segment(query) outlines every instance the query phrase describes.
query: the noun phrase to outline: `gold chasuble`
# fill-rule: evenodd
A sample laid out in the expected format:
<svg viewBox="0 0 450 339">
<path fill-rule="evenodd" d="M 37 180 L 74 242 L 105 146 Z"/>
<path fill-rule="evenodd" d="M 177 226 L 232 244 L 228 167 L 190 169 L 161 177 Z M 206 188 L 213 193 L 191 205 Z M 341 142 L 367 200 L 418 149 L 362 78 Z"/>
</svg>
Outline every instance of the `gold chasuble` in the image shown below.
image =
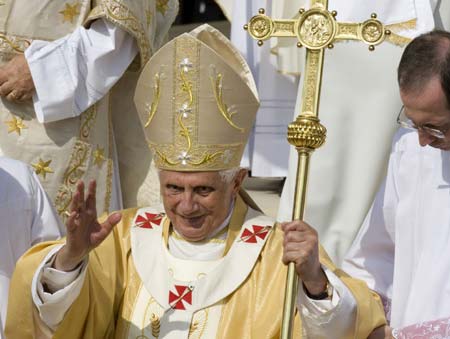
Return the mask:
<svg viewBox="0 0 450 339">
<path fill-rule="evenodd" d="M 25 0 L 9 0 L 0 2 L 0 65 L 7 63 L 16 55 L 24 52 L 34 39 L 51 41 L 65 36 L 81 25 L 88 27 L 93 20 L 102 18 L 125 30 L 134 38 L 140 51 L 140 55 L 125 74 L 107 95 L 79 116 L 44 124 L 37 121 L 32 102 L 18 103 L 11 103 L 5 100 L 0 100 L 0 154 L 21 160 L 34 167 L 45 189 L 55 204 L 59 215 L 66 210 L 71 200 L 77 181 L 96 179 L 98 188 L 97 205 L 99 214 L 110 209 L 112 190 L 114 139 L 116 143 L 120 169 L 124 206 L 135 206 L 145 201 L 136 201 L 138 193 L 148 203 L 153 196 L 141 191 L 141 185 L 149 181 L 149 170 L 151 159 L 133 102 L 133 95 L 140 69 L 161 44 L 177 12 L 177 2 L 173 0 L 42 0 L 35 1 Z M 56 75 L 49 74 L 49 81 L 56 81 Z"/>
<path fill-rule="evenodd" d="M 123 220 L 103 243 L 90 254 L 86 278 L 80 294 L 64 317 L 53 338 L 83 338 L 87 339 L 110 338 L 142 339 L 147 338 L 199 338 L 204 328 L 208 326 L 208 309 L 220 303 L 221 311 L 216 331 L 216 338 L 278 338 L 280 331 L 286 268 L 281 262 L 282 252 L 282 231 L 267 217 L 253 210 L 239 197 L 230 221 L 224 256 L 212 270 L 189 282 L 177 281 L 165 259 L 170 222 L 162 210 L 150 208 L 125 210 Z M 11 294 L 6 329 L 7 338 L 12 339 L 46 338 L 39 329 L 39 317 L 32 301 L 30 283 L 37 266 L 57 243 L 53 242 L 38 245 L 29 251 L 20 261 L 12 280 L 16 293 Z M 349 338 L 366 338 L 374 328 L 384 323 L 383 311 L 377 296 L 370 292 L 363 282 L 351 278 L 334 267 L 322 249 L 321 262 L 338 276 L 351 291 L 357 302 L 356 322 L 353 333 Z M 136 314 L 138 297 L 144 293 L 149 296 L 140 314 Z M 296 338 L 302 338 L 301 320 L 297 313 L 295 325 Z M 139 248 L 139 238 L 145 238 L 146 248 Z M 134 258 L 138 253 L 150 255 L 144 258 Z M 139 267 L 138 261 L 145 262 L 145 266 Z"/>
</svg>

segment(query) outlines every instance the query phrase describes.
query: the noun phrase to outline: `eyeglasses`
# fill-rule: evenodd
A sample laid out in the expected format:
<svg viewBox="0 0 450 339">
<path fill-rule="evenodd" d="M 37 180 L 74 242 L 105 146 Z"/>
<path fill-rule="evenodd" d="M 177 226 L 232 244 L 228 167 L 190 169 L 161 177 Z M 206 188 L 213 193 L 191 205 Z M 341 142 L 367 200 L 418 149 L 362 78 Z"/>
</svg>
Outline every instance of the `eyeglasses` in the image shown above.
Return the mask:
<svg viewBox="0 0 450 339">
<path fill-rule="evenodd" d="M 407 129 L 414 130 L 422 131 L 436 138 L 440 139 L 444 139 L 445 135 L 448 130 L 448 127 L 447 129 L 443 131 L 439 129 L 433 128 L 426 126 L 418 126 L 413 123 L 405 114 L 405 109 L 403 105 L 397 117 L 397 123 L 401 126 Z"/>
</svg>

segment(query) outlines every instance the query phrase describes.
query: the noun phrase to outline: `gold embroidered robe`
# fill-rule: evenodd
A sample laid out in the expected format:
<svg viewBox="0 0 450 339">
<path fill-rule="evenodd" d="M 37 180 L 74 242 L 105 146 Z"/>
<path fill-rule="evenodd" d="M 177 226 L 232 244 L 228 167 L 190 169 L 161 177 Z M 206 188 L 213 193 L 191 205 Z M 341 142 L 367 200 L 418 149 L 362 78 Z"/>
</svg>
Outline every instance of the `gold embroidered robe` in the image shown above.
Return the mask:
<svg viewBox="0 0 450 339">
<path fill-rule="evenodd" d="M 130 241 L 130 228 L 133 226 L 137 209 L 124 211 L 122 221 L 104 243 L 90 254 L 88 270 L 81 293 L 66 314 L 64 319 L 54 334 L 54 339 L 65 338 L 129 338 L 130 325 L 137 297 L 143 284 L 133 262 Z M 286 272 L 286 266 L 281 263 L 283 237 L 280 229 L 276 226 L 268 237 L 252 271 L 237 289 L 224 299 L 222 312 L 217 332 L 219 338 L 259 338 L 279 338 Z M 31 281 L 37 267 L 55 243 L 46 243 L 34 247 L 22 258 L 12 279 L 6 333 L 9 339 L 29 339 L 39 337 L 39 327 L 36 323 L 38 316 L 31 297 Z M 356 323 L 351 338 L 366 338 L 373 329 L 385 323 L 384 313 L 378 296 L 371 292 L 363 282 L 349 277 L 335 267 L 321 248 L 321 262 L 335 273 L 348 287 L 357 301 Z M 239 198 L 229 226 L 228 238 L 226 244 L 226 254 L 240 232 L 248 206 Z M 295 324 L 295 338 L 302 338 L 301 320 L 297 313 Z M 163 237 L 167 241 L 168 225 L 163 230 Z"/>
<path fill-rule="evenodd" d="M 0 1 L 0 65 L 5 64 L 18 53 L 23 53 L 34 39 L 51 41 L 69 34 L 80 25 L 88 26 L 94 20 L 102 18 L 125 30 L 136 40 L 140 54 L 125 74 L 107 95 L 79 116 L 44 124 L 37 121 L 32 102 L 17 104 L 0 99 L 0 154 L 21 160 L 35 167 L 45 189 L 55 204 L 60 215 L 68 208 L 77 181 L 96 179 L 98 194 L 97 207 L 99 212 L 108 211 L 110 207 L 113 167 L 112 159 L 114 137 L 119 161 L 124 206 L 134 206 L 159 199 L 158 194 L 149 194 L 148 186 L 158 187 L 155 173 L 149 171 L 151 159 L 132 99 L 140 67 L 144 65 L 161 42 L 176 13 L 177 1 L 173 0 L 25 0 Z M 144 201 L 137 200 L 138 191 Z"/>
</svg>

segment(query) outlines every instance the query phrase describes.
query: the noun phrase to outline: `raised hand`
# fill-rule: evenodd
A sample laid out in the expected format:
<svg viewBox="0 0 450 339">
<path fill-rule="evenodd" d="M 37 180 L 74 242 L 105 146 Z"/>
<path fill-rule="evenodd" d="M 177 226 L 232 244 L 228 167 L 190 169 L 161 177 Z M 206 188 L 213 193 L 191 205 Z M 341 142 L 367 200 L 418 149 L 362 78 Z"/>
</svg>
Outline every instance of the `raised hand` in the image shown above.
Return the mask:
<svg viewBox="0 0 450 339">
<path fill-rule="evenodd" d="M 70 206 L 69 216 L 66 223 L 67 235 L 66 243 L 57 254 L 54 264 L 54 268 L 64 271 L 70 271 L 74 269 L 86 258 L 90 251 L 99 245 L 109 234 L 115 225 L 121 220 L 121 213 L 113 213 L 101 224 L 97 221 L 96 200 L 96 182 L 92 180 L 89 184 L 86 200 L 84 191 L 85 189 L 84 184 L 81 180 L 78 184 Z"/>
<path fill-rule="evenodd" d="M 321 267 L 319 259 L 319 248 L 318 235 L 315 229 L 302 221 L 297 220 L 292 222 L 282 223 L 281 227 L 284 232 L 283 255 L 283 261 L 286 265 L 291 262 L 295 262 L 296 271 L 310 295 L 318 295 L 326 290 L 328 280 Z"/>
</svg>

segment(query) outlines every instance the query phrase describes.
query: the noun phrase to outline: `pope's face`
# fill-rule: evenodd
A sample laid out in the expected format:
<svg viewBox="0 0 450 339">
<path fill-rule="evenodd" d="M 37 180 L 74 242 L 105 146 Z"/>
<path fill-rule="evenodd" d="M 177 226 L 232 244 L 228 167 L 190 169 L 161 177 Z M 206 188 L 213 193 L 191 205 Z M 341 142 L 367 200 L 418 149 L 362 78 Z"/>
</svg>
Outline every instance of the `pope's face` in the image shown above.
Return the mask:
<svg viewBox="0 0 450 339">
<path fill-rule="evenodd" d="M 192 241 L 200 241 L 205 239 L 212 234 L 223 222 L 226 218 L 230 210 L 231 204 L 238 192 L 245 176 L 245 171 L 240 171 L 230 183 L 225 183 L 221 178 L 218 172 L 180 172 L 164 170 L 160 172 L 160 177 L 161 192 L 164 206 L 167 214 L 177 232 L 187 240 Z"/>
<path fill-rule="evenodd" d="M 405 115 L 417 126 L 425 126 L 439 130 L 444 133 L 445 138 L 441 139 L 429 134 L 424 130 L 419 128 L 418 132 L 419 142 L 422 147 L 428 145 L 432 147 L 444 150 L 450 150 L 450 107 L 447 101 L 438 78 L 436 77 L 431 80 L 419 91 L 408 92 L 402 91 L 400 93 L 405 109 Z"/>
</svg>

